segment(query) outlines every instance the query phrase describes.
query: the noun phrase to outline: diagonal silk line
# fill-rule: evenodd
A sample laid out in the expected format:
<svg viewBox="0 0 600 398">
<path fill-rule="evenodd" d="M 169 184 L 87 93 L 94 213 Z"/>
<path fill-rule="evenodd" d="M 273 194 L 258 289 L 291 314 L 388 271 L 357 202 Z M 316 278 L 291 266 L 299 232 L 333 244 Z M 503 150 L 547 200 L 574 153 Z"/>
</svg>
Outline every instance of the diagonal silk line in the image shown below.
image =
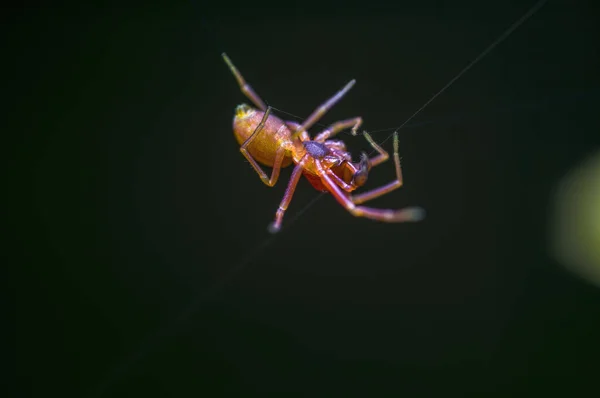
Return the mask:
<svg viewBox="0 0 600 398">
<path fill-rule="evenodd" d="M 472 61 L 464 68 L 452 79 L 426 102 L 397 128 L 394 130 L 396 131 L 401 129 L 434 100 L 447 89 L 456 81 L 465 74 L 468 70 L 482 59 L 498 45 L 502 42 L 515 30 L 539 10 L 548 0 L 541 0 L 536 3 L 520 18 L 516 21 L 502 34 L 495 40 Z M 378 145 L 382 145 L 392 137 L 394 133 L 392 133 Z"/>
</svg>

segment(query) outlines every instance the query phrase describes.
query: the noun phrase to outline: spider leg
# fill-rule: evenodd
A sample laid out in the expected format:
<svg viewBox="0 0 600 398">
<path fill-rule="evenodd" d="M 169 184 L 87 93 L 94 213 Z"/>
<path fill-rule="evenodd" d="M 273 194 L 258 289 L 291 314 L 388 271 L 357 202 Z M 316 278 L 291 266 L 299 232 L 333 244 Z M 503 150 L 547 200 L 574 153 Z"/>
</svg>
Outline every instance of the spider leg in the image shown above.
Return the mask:
<svg viewBox="0 0 600 398">
<path fill-rule="evenodd" d="M 270 187 L 274 186 L 278 179 L 285 153 L 285 147 L 279 147 L 276 152 L 274 162 L 272 168 L 272 172 L 270 177 L 268 177 L 261 167 L 252 156 L 249 152 L 247 148 L 250 144 L 258 135 L 262 130 L 271 111 L 271 107 L 268 107 L 255 131 L 251 134 L 241 146 L 240 151 L 258 174 L 263 183 Z"/>
<path fill-rule="evenodd" d="M 334 104 L 338 102 L 352 87 L 355 84 L 356 80 L 351 80 L 348 84 L 316 109 L 293 134 L 292 138 L 295 138 L 304 131 L 308 129 L 318 121 L 328 110 L 332 108 Z"/>
<path fill-rule="evenodd" d="M 349 184 L 344 181 L 338 176 L 330 169 L 327 169 L 326 172 L 332 179 L 337 185 L 347 192 L 350 192 L 357 188 L 356 187 Z"/>
<path fill-rule="evenodd" d="M 377 150 L 378 155 L 370 159 L 369 160 L 370 166 L 373 167 L 378 165 L 388 160 L 389 159 L 389 155 L 380 145 L 376 143 L 368 133 L 364 130 L 363 135 L 368 142 L 376 152 Z M 398 153 L 398 135 L 395 131 L 393 136 L 394 148 L 394 152 L 396 157 Z M 402 181 L 401 172 L 399 175 L 399 180 Z M 399 169 L 399 157 L 398 159 L 398 167 Z"/>
<path fill-rule="evenodd" d="M 380 187 L 351 197 L 354 204 L 361 204 L 373 199 L 381 196 L 401 187 L 403 184 L 403 180 L 400 159 L 398 153 L 398 136 L 396 131 L 393 137 L 394 152 L 393 155 L 396 174 L 396 179 L 389 183 Z M 376 150 L 380 151 L 380 154 L 371 161 L 373 166 L 379 164 L 388 159 L 388 154 L 372 140 L 372 138 L 365 131 L 365 136 L 370 143 L 374 146 Z"/>
<path fill-rule="evenodd" d="M 291 131 L 295 131 L 300 125 L 301 124 L 291 121 L 283 121 L 286 125 Z M 300 142 L 301 141 L 309 141 L 310 139 L 308 132 L 304 131 L 299 135 Z"/>
<path fill-rule="evenodd" d="M 260 97 L 247 82 L 226 54 L 222 52 L 222 56 L 224 60 L 236 79 L 242 92 L 261 110 L 264 111 L 268 108 L 267 107 L 263 100 Z"/>
<path fill-rule="evenodd" d="M 350 119 L 336 122 L 331 125 L 326 129 L 317 135 L 313 141 L 322 142 L 334 136 L 340 132 L 348 128 L 352 127 L 351 133 L 355 136 L 358 129 L 362 123 L 362 118 L 360 117 Z"/>
<path fill-rule="evenodd" d="M 328 140 L 326 144 L 329 148 L 334 150 L 341 151 L 347 151 L 346 146 L 344 142 L 340 140 Z"/>
<path fill-rule="evenodd" d="M 299 163 L 295 166 L 290 179 L 283 198 L 276 213 L 274 222 L 270 224 L 268 228 L 269 232 L 273 233 L 277 233 L 281 228 L 282 220 L 285 213 L 290 203 L 304 168 L 304 164 L 307 158 L 303 157 Z"/>
<path fill-rule="evenodd" d="M 362 206 L 358 206 L 350 199 L 346 193 L 342 191 L 328 175 L 321 165 L 319 160 L 315 159 L 315 164 L 319 173 L 320 178 L 329 191 L 340 204 L 353 215 L 357 217 L 363 217 L 379 221 L 388 222 L 414 222 L 422 220 L 425 215 L 425 211 L 419 207 L 406 207 L 398 210 L 386 209 L 379 209 Z"/>
</svg>

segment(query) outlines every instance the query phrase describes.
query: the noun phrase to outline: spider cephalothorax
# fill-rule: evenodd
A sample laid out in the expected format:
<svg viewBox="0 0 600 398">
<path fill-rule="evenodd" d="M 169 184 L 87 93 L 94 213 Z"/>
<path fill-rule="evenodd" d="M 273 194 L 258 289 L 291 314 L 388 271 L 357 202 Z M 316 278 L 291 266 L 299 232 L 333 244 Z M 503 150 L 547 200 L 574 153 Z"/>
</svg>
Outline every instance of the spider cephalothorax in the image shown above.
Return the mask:
<svg viewBox="0 0 600 398">
<path fill-rule="evenodd" d="M 335 161 L 339 160 L 333 156 L 331 152 L 326 145 L 326 144 L 313 141 L 308 141 L 303 143 L 306 150 L 313 158 L 321 160 L 328 156 L 328 155 L 334 158 Z"/>
</svg>

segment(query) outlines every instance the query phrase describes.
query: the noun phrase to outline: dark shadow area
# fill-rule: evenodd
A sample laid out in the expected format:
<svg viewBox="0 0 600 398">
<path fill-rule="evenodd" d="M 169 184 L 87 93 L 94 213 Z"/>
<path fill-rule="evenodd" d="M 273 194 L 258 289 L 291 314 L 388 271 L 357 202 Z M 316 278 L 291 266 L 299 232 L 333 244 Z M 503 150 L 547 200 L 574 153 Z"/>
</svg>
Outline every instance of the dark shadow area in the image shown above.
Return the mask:
<svg viewBox="0 0 600 398">
<path fill-rule="evenodd" d="M 389 6 L 351 5 L 281 11 L 253 5 L 224 4 L 220 11 L 192 2 L 168 9 L 148 7 L 141 11 L 72 9 L 68 10 L 32 9 L 5 16 L 15 70 L 9 82 L 16 149 L 10 155 L 9 245 L 18 254 L 4 265 L 16 274 L 16 366 L 22 378 L 19 396 L 139 397 L 306 396 L 525 396 L 550 392 L 582 396 L 597 379 L 600 289 L 568 272 L 547 254 L 548 208 L 553 187 L 567 171 L 600 146 L 597 22 L 591 3 L 552 0 L 399 131 L 405 187 L 368 204 L 382 208 L 424 206 L 428 218 L 418 224 L 385 224 L 352 217 L 327 194 L 296 217 L 318 194 L 305 179 L 299 183 L 279 236 L 267 233 L 291 172 L 285 168 L 275 188 L 266 187 L 241 155 L 230 128 L 235 106 L 246 101 L 220 55 L 225 51 L 267 104 L 302 118 L 353 78 L 358 83 L 321 123 L 359 116 L 378 142 L 387 137 L 532 6 L 533 2 L 493 3 L 462 1 Z M 375 187 L 394 179 L 392 162 L 373 170 L 367 187 Z M 341 135 L 356 156 L 369 145 L 360 137 Z"/>
</svg>

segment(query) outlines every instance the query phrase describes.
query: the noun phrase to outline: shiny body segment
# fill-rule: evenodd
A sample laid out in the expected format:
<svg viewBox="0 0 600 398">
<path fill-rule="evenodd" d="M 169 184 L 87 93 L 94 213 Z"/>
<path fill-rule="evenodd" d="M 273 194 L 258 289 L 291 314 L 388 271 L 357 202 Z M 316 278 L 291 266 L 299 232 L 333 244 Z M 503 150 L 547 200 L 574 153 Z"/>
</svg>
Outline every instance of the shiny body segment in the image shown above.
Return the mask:
<svg viewBox="0 0 600 398">
<path fill-rule="evenodd" d="M 281 167 L 287 167 L 293 163 L 292 156 L 292 132 L 284 121 L 273 115 L 271 115 L 265 122 L 263 129 L 258 133 L 256 138 L 249 144 L 248 151 L 259 163 L 265 166 L 272 167 L 274 163 L 276 154 L 278 148 L 284 147 L 286 150 Z M 235 138 L 240 146 L 244 144 L 256 129 L 264 116 L 264 112 L 252 108 L 245 104 L 241 104 L 236 109 L 236 114 L 233 121 L 233 129 Z"/>
</svg>

